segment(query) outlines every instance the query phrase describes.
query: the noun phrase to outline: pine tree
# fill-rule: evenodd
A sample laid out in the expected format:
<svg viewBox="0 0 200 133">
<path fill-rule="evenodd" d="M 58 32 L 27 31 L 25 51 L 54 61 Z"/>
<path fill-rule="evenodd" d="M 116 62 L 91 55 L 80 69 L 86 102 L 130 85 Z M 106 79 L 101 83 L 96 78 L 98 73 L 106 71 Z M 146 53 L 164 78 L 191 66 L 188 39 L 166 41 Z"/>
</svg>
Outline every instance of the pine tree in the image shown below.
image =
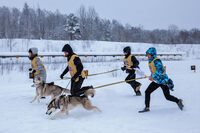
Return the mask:
<svg viewBox="0 0 200 133">
<path fill-rule="evenodd" d="M 80 27 L 79 21 L 78 17 L 77 17 L 73 14 L 69 14 L 71 15 L 68 15 L 66 22 L 65 29 L 64 30 L 68 33 L 70 38 L 69 37 L 70 40 L 79 39 L 81 38 Z"/>
</svg>

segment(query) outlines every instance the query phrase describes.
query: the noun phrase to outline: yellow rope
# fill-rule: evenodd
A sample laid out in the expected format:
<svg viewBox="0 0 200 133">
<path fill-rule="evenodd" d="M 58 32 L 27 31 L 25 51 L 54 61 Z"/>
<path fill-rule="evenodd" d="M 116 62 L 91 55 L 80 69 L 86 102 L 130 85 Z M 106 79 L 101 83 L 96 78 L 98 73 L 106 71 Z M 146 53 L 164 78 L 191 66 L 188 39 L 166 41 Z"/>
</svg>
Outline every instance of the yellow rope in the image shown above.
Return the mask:
<svg viewBox="0 0 200 133">
<path fill-rule="evenodd" d="M 112 70 L 105 72 L 93 74 L 87 75 L 89 76 L 93 76 L 97 75 L 104 74 L 112 72 L 119 70 L 121 69 L 115 69 L 113 70 Z"/>
<path fill-rule="evenodd" d="M 104 74 L 113 72 L 121 69 L 115 69 L 113 70 L 112 70 L 105 72 L 93 74 L 89 74 L 88 76 L 92 76 Z M 72 79 L 70 77 L 66 77 L 62 79 L 57 79 L 59 80 Z"/>
<path fill-rule="evenodd" d="M 144 77 L 132 79 L 128 80 L 122 81 L 117 82 L 104 85 L 103 85 L 96 87 L 92 88 L 95 89 L 100 88 L 113 85 L 122 83 L 127 82 L 128 82 L 141 79 L 148 78 L 148 76 L 144 76 Z M 87 75 L 90 76 L 91 76 L 103 74 L 113 72 L 121 69 L 115 69 L 113 70 L 112 70 L 105 72 L 93 74 Z M 72 79 L 68 77 L 65 77 L 67 78 L 63 78 L 66 79 Z M 62 80 L 64 79 L 60 79 L 58 80 Z"/>
<path fill-rule="evenodd" d="M 103 85 L 96 87 L 92 88 L 95 89 L 100 88 L 113 85 L 122 83 L 127 82 L 134 81 L 135 80 L 147 78 L 148 77 L 140 77 L 142 78 L 137 78 L 128 80 L 122 81 L 117 82 L 104 85 Z"/>
</svg>

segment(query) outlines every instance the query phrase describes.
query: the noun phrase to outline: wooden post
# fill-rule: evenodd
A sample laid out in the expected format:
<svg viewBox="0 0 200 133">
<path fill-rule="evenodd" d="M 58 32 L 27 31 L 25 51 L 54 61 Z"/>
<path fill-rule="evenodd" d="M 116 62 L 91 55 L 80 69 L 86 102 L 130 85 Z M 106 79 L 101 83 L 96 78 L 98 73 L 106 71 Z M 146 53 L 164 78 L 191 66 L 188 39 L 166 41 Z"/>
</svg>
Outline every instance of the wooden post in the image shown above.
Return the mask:
<svg viewBox="0 0 200 133">
<path fill-rule="evenodd" d="M 197 66 L 193 65 L 191 66 L 191 70 L 195 70 L 193 71 L 196 72 L 196 67 Z"/>
</svg>

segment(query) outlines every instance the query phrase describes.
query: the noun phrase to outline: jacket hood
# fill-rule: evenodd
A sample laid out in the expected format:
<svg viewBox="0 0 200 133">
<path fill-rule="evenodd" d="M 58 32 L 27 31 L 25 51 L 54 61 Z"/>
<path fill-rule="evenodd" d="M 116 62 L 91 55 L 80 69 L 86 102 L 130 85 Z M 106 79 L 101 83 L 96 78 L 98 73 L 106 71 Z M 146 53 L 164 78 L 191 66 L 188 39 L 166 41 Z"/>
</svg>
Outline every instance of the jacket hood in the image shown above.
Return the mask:
<svg viewBox="0 0 200 133">
<path fill-rule="evenodd" d="M 155 58 L 157 57 L 157 52 L 155 47 L 151 47 L 146 51 L 146 55 L 147 53 L 151 55 L 151 59 L 148 61 L 150 62 Z"/>
<path fill-rule="evenodd" d="M 38 57 L 38 48 L 34 47 L 33 47 L 31 48 L 30 48 L 28 52 L 33 54 L 30 55 L 32 56 L 27 57 L 31 60 L 33 60 L 37 55 Z"/>
<path fill-rule="evenodd" d="M 30 48 L 28 52 L 30 52 L 35 55 L 38 54 L 38 48 L 34 47 Z"/>
<path fill-rule="evenodd" d="M 128 46 L 123 49 L 124 54 L 126 51 L 127 55 L 125 55 L 126 59 L 131 53 L 131 48 Z"/>
<path fill-rule="evenodd" d="M 62 47 L 62 52 L 68 52 L 69 54 L 70 57 L 73 53 L 73 51 L 70 45 L 69 44 L 65 44 L 63 48 Z"/>
</svg>

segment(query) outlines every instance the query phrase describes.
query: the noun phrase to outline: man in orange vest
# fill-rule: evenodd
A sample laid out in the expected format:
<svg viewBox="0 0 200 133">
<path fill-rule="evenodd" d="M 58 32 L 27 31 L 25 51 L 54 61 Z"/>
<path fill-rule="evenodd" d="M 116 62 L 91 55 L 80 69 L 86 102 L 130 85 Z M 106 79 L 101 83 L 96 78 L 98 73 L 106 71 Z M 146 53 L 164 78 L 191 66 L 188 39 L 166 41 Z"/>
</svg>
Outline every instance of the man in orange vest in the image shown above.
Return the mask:
<svg viewBox="0 0 200 133">
<path fill-rule="evenodd" d="M 135 56 L 131 54 L 131 49 L 128 45 L 128 47 L 125 47 L 123 50 L 125 56 L 124 59 L 124 67 L 120 68 L 124 71 L 125 69 L 126 71 L 129 75 L 127 76 L 125 80 L 129 80 L 134 79 L 136 78 L 135 69 L 135 68 L 139 68 L 139 62 L 135 57 Z M 141 83 L 138 82 L 134 80 L 132 81 L 130 81 L 126 83 L 130 84 L 134 91 L 135 91 L 136 95 L 137 96 L 141 96 L 140 87 L 141 87 Z"/>
<path fill-rule="evenodd" d="M 30 48 L 28 52 L 29 54 L 29 58 L 31 61 L 31 68 L 29 68 L 29 72 L 30 70 L 33 75 L 33 81 L 34 83 L 34 78 L 40 77 L 40 79 L 41 77 L 43 81 L 46 82 L 46 76 L 47 78 L 46 69 L 44 65 L 44 64 L 38 56 L 38 48 L 34 47 L 33 47 L 31 48 Z M 42 97 L 40 98 L 44 98 L 46 97 Z"/>
<path fill-rule="evenodd" d="M 79 57 L 79 56 L 74 53 L 70 45 L 69 44 L 65 44 L 62 50 L 62 51 L 67 58 L 68 62 L 68 66 L 66 68 L 60 76 L 61 79 L 63 79 L 64 75 L 69 72 L 70 72 L 71 80 L 71 89 L 70 91 L 72 96 L 84 96 L 84 92 L 89 89 L 94 87 L 92 86 L 86 86 L 81 88 L 81 87 L 86 76 L 83 69 L 83 65 L 80 58 Z"/>
<path fill-rule="evenodd" d="M 31 73 L 35 76 L 33 77 L 41 77 L 45 83 L 46 81 L 46 76 L 47 78 L 46 73 L 46 69 L 43 62 L 41 60 L 38 56 L 38 49 L 35 47 L 31 47 L 33 48 L 30 48 L 28 52 L 29 52 L 29 58 L 31 61 L 31 68 L 28 70 L 33 72 Z"/>
</svg>

